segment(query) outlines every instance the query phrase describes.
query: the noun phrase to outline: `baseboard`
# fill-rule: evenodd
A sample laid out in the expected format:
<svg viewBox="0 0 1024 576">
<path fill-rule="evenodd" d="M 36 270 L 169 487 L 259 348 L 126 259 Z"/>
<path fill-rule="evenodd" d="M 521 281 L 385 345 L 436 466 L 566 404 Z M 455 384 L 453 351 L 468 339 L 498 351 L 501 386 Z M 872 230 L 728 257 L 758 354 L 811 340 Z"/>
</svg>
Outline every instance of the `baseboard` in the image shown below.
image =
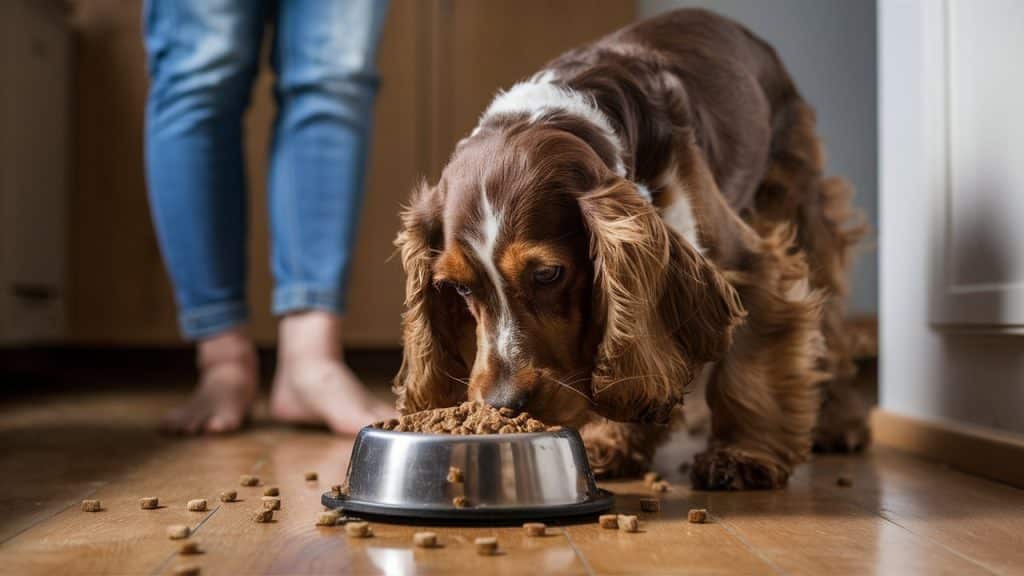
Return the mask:
<svg viewBox="0 0 1024 576">
<path fill-rule="evenodd" d="M 979 427 L 951 423 L 930 421 L 902 415 L 876 408 L 871 415 L 872 434 L 877 444 L 909 452 L 927 459 L 944 463 L 962 471 L 999 481 L 1024 489 L 1024 437 L 1008 433 L 1002 433 Z"/>
</svg>

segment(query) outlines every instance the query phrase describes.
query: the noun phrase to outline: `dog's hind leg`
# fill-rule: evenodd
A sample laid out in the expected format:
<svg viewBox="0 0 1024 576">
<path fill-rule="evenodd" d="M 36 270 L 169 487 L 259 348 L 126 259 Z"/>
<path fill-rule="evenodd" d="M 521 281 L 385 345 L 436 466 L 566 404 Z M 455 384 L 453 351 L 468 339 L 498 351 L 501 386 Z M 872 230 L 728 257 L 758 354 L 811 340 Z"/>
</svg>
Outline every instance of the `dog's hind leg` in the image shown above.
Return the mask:
<svg viewBox="0 0 1024 576">
<path fill-rule="evenodd" d="M 700 489 L 727 490 L 777 488 L 785 485 L 794 466 L 808 457 L 820 400 L 819 387 L 825 376 L 819 369 L 823 347 L 819 329 L 821 293 L 810 290 L 804 258 L 793 248 L 795 240 L 791 227 L 780 227 L 765 237 L 748 270 L 726 273 L 748 312 L 747 322 L 736 329 L 733 347 L 725 357 L 715 365 L 707 388 L 707 398 L 711 411 L 711 436 L 707 449 L 696 457 L 691 473 L 694 487 Z"/>
</svg>

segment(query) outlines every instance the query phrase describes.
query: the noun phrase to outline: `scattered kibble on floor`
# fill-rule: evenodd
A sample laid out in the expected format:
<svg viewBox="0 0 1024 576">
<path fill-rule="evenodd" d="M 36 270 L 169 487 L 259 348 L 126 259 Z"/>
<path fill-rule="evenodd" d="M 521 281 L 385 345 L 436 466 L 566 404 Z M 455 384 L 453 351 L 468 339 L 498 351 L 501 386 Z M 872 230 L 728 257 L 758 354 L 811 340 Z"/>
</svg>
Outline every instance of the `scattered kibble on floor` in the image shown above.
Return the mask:
<svg viewBox="0 0 1024 576">
<path fill-rule="evenodd" d="M 645 512 L 660 512 L 660 501 L 654 498 L 640 498 L 640 504 L 641 510 Z"/>
<path fill-rule="evenodd" d="M 527 536 L 532 537 L 542 537 L 546 535 L 546 526 L 544 523 L 534 522 L 523 524 L 524 530 Z"/>
<path fill-rule="evenodd" d="M 621 531 L 630 532 L 639 532 L 639 521 L 636 515 L 618 515 L 618 526 Z"/>
<path fill-rule="evenodd" d="M 185 565 L 181 566 L 174 567 L 173 574 L 176 576 L 199 576 L 201 572 L 200 571 L 200 567 L 196 565 Z"/>
<path fill-rule="evenodd" d="M 339 511 L 327 511 L 319 513 L 316 525 L 319 526 L 333 526 L 337 525 L 340 517 Z"/>
<path fill-rule="evenodd" d="M 318 478 L 318 473 L 314 471 L 309 471 L 304 473 L 304 479 L 307 481 L 316 481 Z"/>
<path fill-rule="evenodd" d="M 220 501 L 225 502 L 235 502 L 237 499 L 237 491 L 233 490 L 228 490 L 220 493 L 219 497 Z"/>
<path fill-rule="evenodd" d="M 275 510 L 281 510 L 281 499 L 277 497 L 269 496 L 263 496 L 261 498 L 264 509 Z"/>
<path fill-rule="evenodd" d="M 199 512 L 206 511 L 208 503 L 206 499 L 195 499 L 187 501 L 187 509 L 190 511 L 195 511 Z"/>
<path fill-rule="evenodd" d="M 853 479 L 849 476 L 843 475 L 836 478 L 836 484 L 841 487 L 851 487 L 853 484 Z"/>
<path fill-rule="evenodd" d="M 463 496 L 455 496 L 452 501 L 453 505 L 457 508 L 465 508 L 469 506 L 469 502 L 467 498 Z"/>
<path fill-rule="evenodd" d="M 345 530 L 347 535 L 354 538 L 366 538 L 372 536 L 372 530 L 367 522 L 359 521 L 361 522 L 350 522 L 345 525 Z"/>
<path fill-rule="evenodd" d="M 278 487 L 274 486 L 264 488 L 263 496 L 279 496 L 280 492 Z"/>
<path fill-rule="evenodd" d="M 240 478 L 240 485 L 248 487 L 257 486 L 259 483 L 259 479 L 257 476 L 249 475 L 242 475 Z"/>
<path fill-rule="evenodd" d="M 193 540 L 189 540 L 182 543 L 179 548 L 179 554 L 184 555 L 192 555 L 199 554 L 200 550 L 199 543 Z"/>
<path fill-rule="evenodd" d="M 335 499 L 339 499 L 346 491 L 344 486 L 340 484 L 336 484 L 331 486 L 330 491 L 330 496 Z"/>
<path fill-rule="evenodd" d="M 150 510 L 159 508 L 159 499 L 156 497 L 142 497 L 139 502 L 140 504 L 140 508 L 144 510 Z"/>
<path fill-rule="evenodd" d="M 658 481 L 662 479 L 659 473 L 652 471 L 650 471 L 644 474 L 643 479 L 644 484 L 649 486 Z"/>
<path fill-rule="evenodd" d="M 413 535 L 414 546 L 422 548 L 433 548 L 437 546 L 437 534 L 433 532 L 418 532 Z"/>
<path fill-rule="evenodd" d="M 87 512 L 98 512 L 102 510 L 102 505 L 100 500 L 92 499 L 86 499 L 81 501 L 81 510 Z"/>
<path fill-rule="evenodd" d="M 498 550 L 498 542 L 496 537 L 479 537 L 474 540 L 475 547 L 478 554 L 487 556 L 496 554 Z"/>
<path fill-rule="evenodd" d="M 191 528 L 187 525 L 176 524 L 168 526 L 166 530 L 169 539 L 175 540 L 188 538 L 191 533 Z"/>
<path fill-rule="evenodd" d="M 618 529 L 618 515 L 614 514 L 607 514 L 603 515 L 600 515 L 598 520 L 601 528 L 608 529 Z"/>
<path fill-rule="evenodd" d="M 656 492 L 665 492 L 669 491 L 671 487 L 669 483 L 663 480 L 659 480 L 652 483 L 650 486 L 651 489 Z"/>
<path fill-rule="evenodd" d="M 258 523 L 268 523 L 273 521 L 274 511 L 271 509 L 264 509 L 255 513 L 253 517 L 254 521 Z"/>
<path fill-rule="evenodd" d="M 707 520 L 708 514 L 706 509 L 691 509 L 688 513 L 688 521 L 691 523 L 705 523 Z"/>
<path fill-rule="evenodd" d="M 447 482 L 452 483 L 463 483 L 463 474 L 462 470 L 458 467 L 454 466 L 450 466 L 447 477 Z"/>
</svg>

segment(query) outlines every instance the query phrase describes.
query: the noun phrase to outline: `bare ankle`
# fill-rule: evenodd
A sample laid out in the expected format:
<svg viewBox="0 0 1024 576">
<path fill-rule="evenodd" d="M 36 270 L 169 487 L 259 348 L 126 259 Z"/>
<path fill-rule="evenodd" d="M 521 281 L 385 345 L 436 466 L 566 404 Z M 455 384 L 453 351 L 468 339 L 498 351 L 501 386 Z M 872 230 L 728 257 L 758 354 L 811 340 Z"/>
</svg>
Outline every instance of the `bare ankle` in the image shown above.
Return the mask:
<svg viewBox="0 0 1024 576">
<path fill-rule="evenodd" d="M 244 328 L 233 328 L 200 341 L 197 345 L 197 363 L 200 370 L 204 370 L 212 366 L 227 363 L 242 363 L 247 364 L 256 362 L 256 356 L 254 343 Z"/>
<path fill-rule="evenodd" d="M 292 360 L 314 358 L 342 362 L 342 317 L 336 314 L 320 310 L 309 310 L 289 314 L 280 321 L 278 332 L 278 354 L 279 364 L 284 364 Z"/>
</svg>

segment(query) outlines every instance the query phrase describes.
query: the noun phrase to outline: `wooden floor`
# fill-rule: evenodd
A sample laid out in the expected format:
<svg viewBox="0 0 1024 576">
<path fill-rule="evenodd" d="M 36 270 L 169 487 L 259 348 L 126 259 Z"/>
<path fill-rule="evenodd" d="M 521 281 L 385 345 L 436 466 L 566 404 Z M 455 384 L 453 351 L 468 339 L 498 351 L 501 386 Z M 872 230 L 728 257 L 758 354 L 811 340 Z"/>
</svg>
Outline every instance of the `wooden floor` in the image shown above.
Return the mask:
<svg viewBox="0 0 1024 576">
<path fill-rule="evenodd" d="M 0 405 L 0 574 L 167 574 L 183 564 L 199 564 L 204 574 L 479 574 L 492 575 L 601 574 L 1024 574 L 1024 492 L 881 449 L 862 457 L 822 457 L 801 468 L 785 491 L 728 494 L 692 492 L 675 468 L 693 444 L 683 441 L 659 454 L 659 468 L 676 486 L 663 500 L 662 513 L 642 515 L 642 533 L 600 530 L 594 523 L 553 528 L 546 539 L 526 539 L 518 528 L 438 528 L 443 547 L 429 550 L 413 549 L 412 533 L 422 528 L 377 523 L 371 540 L 347 540 L 342 529 L 314 527 L 321 492 L 343 478 L 352 441 L 322 432 L 257 425 L 246 433 L 220 438 L 174 440 L 154 433 L 153 422 L 181 393 L 110 390 L 93 394 L 26 397 Z M 220 490 L 235 488 L 242 473 L 258 474 L 266 484 L 280 485 L 283 507 L 273 524 L 255 524 L 249 517 L 259 506 L 260 488 L 238 488 L 242 502 L 224 505 L 216 500 Z M 164 534 L 167 524 L 191 524 L 204 554 L 182 558 Z M 617 494 L 617 511 L 639 514 L 638 498 L 649 495 L 639 481 L 604 484 Z M 480 535 L 497 535 L 503 553 L 495 557 L 476 556 L 471 542 Z M 704 525 L 687 524 L 685 516 L 690 507 L 708 507 L 713 521 Z M 185 511 L 186 500 L 206 497 L 213 507 L 206 513 Z M 138 509 L 138 497 L 156 495 L 165 506 L 152 512 Z M 81 513 L 78 503 L 85 498 L 102 499 L 104 512 Z M 853 477 L 853 487 L 838 487 L 834 481 L 841 473 Z M 318 470 L 319 482 L 305 482 L 302 473 Z"/>
</svg>

